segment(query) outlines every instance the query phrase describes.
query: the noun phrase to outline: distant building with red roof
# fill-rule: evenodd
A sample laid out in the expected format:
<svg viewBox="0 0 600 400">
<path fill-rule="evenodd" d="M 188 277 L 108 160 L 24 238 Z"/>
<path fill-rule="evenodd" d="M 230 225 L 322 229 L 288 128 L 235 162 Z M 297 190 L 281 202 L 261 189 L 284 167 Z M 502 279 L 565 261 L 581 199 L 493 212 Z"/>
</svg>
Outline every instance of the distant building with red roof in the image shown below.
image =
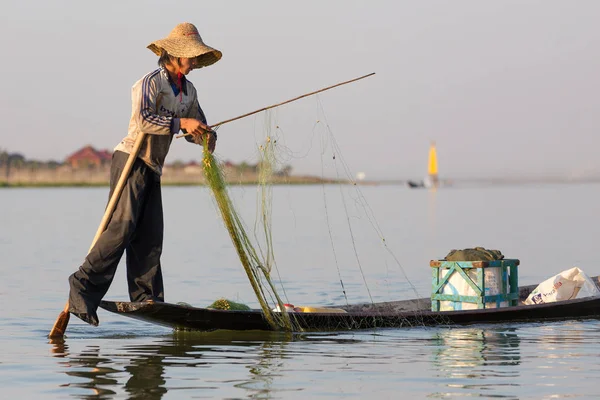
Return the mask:
<svg viewBox="0 0 600 400">
<path fill-rule="evenodd" d="M 101 166 L 110 163 L 112 157 L 112 153 L 107 150 L 98 150 L 94 149 L 90 144 L 77 151 L 66 158 L 65 162 L 74 168 L 81 168 L 93 166 Z"/>
</svg>

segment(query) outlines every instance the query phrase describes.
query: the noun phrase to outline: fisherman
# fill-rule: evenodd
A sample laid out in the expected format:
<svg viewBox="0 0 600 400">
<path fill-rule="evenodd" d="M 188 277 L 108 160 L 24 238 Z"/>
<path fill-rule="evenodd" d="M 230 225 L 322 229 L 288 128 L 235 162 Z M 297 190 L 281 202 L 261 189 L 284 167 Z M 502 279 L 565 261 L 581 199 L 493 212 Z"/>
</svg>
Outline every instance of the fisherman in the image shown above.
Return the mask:
<svg viewBox="0 0 600 400">
<path fill-rule="evenodd" d="M 148 48 L 158 56 L 159 68 L 140 79 L 132 86 L 132 112 L 127 136 L 115 147 L 110 171 L 110 195 L 112 195 L 137 138 L 143 132 L 145 137 L 106 230 L 101 234 L 78 270 L 69 277 L 70 288 L 68 311 L 88 323 L 96 326 L 100 323 L 96 312 L 101 300 L 108 290 L 122 255 L 126 251 L 127 276 L 129 295 L 132 302 L 148 301 L 164 302 L 164 293 L 160 259 L 163 240 L 163 216 L 160 181 L 163 165 L 174 135 L 181 131 L 190 134 L 185 137 L 188 141 L 202 145 L 207 134 L 208 150 L 212 153 L 215 148 L 217 136 L 209 127 L 199 103 L 195 87 L 186 77 L 192 70 L 214 64 L 222 57 L 222 53 L 204 43 L 196 27 L 190 23 L 181 23 L 176 26 L 166 38 L 152 42 Z"/>
</svg>

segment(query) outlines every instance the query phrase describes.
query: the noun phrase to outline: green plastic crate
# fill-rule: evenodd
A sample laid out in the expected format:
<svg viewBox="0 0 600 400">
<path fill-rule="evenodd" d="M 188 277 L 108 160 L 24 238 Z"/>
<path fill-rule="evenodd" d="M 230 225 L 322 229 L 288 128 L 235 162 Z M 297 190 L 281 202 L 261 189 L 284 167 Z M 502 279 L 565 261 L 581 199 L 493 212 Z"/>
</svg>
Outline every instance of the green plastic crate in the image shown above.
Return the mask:
<svg viewBox="0 0 600 400">
<path fill-rule="evenodd" d="M 431 297 L 432 305 L 432 311 L 460 310 L 464 307 L 470 309 L 475 308 L 479 309 L 506 306 L 516 306 L 519 300 L 518 277 L 518 267 L 520 262 L 517 258 L 491 261 L 454 261 L 436 260 L 429 262 L 432 269 L 432 293 Z M 464 287 L 470 288 L 470 295 L 456 292 L 455 287 L 457 282 Z M 491 276 L 497 285 L 493 288 L 486 287 L 486 275 L 489 282 Z M 490 288 L 498 292 L 495 294 L 490 294 Z"/>
</svg>

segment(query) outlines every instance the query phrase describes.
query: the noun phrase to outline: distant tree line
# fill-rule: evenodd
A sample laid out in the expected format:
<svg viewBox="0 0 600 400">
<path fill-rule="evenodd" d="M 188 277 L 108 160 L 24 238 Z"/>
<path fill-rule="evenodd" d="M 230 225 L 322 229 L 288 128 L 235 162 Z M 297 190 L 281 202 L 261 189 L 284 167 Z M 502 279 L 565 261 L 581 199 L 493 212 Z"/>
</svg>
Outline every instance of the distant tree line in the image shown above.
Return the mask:
<svg viewBox="0 0 600 400">
<path fill-rule="evenodd" d="M 0 168 L 5 170 L 4 171 L 7 177 L 10 173 L 10 169 L 25 169 L 25 168 L 34 170 L 43 169 L 55 169 L 64 164 L 64 162 L 60 162 L 53 160 L 47 161 L 43 161 L 28 159 L 23 155 L 19 153 L 11 153 L 0 148 Z M 261 167 L 260 163 L 254 164 L 250 164 L 244 161 L 239 164 L 234 164 L 230 162 L 226 162 L 226 164 L 236 169 L 241 173 L 245 173 L 258 172 Z M 292 167 L 289 165 L 285 165 L 280 170 L 275 171 L 275 175 L 283 176 L 287 176 L 291 175 Z M 177 160 L 168 165 L 173 168 L 184 168 L 188 163 L 178 160 Z"/>
<path fill-rule="evenodd" d="M 25 158 L 25 156 L 19 153 L 9 153 L 8 151 L 0 149 L 0 168 L 6 168 L 7 170 L 11 168 L 19 169 L 23 168 L 40 169 L 44 168 L 47 169 L 54 169 L 63 164 L 53 160 L 44 162 L 36 160 L 29 160 Z"/>
</svg>

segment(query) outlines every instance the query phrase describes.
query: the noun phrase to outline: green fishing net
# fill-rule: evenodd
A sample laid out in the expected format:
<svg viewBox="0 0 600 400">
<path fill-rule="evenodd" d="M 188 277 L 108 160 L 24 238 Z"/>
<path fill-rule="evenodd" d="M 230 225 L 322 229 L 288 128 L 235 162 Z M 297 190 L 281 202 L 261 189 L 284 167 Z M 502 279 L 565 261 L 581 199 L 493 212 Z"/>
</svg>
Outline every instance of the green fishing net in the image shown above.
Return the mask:
<svg viewBox="0 0 600 400">
<path fill-rule="evenodd" d="M 226 298 L 222 298 L 217 300 L 207 307 L 208 308 L 220 310 L 248 311 L 252 309 L 250 307 L 242 303 L 235 302 Z"/>
<path fill-rule="evenodd" d="M 267 138 L 266 143 L 259 148 L 261 156 L 259 164 L 259 177 L 261 205 L 261 212 L 260 219 L 262 223 L 266 246 L 258 252 L 246 232 L 243 222 L 237 213 L 228 193 L 221 167 L 213 155 L 207 149 L 207 142 L 205 138 L 204 143 L 203 171 L 223 220 L 245 271 L 262 310 L 265 318 L 273 329 L 293 331 L 295 327 L 287 312 L 272 312 L 272 307 L 279 305 L 279 309 L 285 309 L 283 302 L 277 293 L 270 277 L 273 260 L 273 252 L 271 244 L 270 190 L 269 186 L 273 170 L 272 166 L 274 147 L 274 142 Z"/>
</svg>

